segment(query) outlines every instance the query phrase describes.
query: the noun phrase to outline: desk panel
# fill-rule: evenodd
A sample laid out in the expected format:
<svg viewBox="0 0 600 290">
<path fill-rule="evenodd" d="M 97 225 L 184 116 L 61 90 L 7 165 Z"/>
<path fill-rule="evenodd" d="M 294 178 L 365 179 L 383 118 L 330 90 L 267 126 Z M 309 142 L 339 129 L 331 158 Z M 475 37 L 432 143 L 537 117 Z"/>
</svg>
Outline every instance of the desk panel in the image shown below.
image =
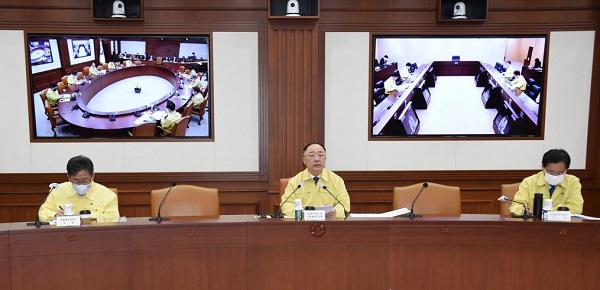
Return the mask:
<svg viewBox="0 0 600 290">
<path fill-rule="evenodd" d="M 132 289 L 245 289 L 242 285 L 246 285 L 246 229 L 245 220 L 239 216 L 223 216 L 203 218 L 173 218 L 160 224 L 150 221 L 146 218 L 132 218 L 132 256 L 134 268 L 133 272 Z"/>
<path fill-rule="evenodd" d="M 248 289 L 387 289 L 387 266 L 388 248 L 387 244 L 388 230 L 387 221 L 345 221 L 341 219 L 323 222 L 295 221 L 286 219 L 282 221 L 278 220 L 262 220 L 248 222 L 248 244 L 247 255 L 249 263 L 247 267 Z"/>
<path fill-rule="evenodd" d="M 569 223 L 559 222 L 546 222 L 516 220 L 505 225 L 504 248 L 501 263 L 510 269 L 507 274 L 512 278 L 508 280 L 507 288 L 520 287 L 527 281 L 528 288 L 549 289 L 598 289 L 599 278 L 598 273 L 600 266 L 600 222 L 594 222 L 575 220 Z"/>
<path fill-rule="evenodd" d="M 12 289 L 63 289 L 68 284 L 68 288 L 79 289 L 129 289 L 132 269 L 131 260 L 130 237 L 130 229 L 128 224 L 100 224 L 71 228 L 58 228 L 54 226 L 43 226 L 42 228 L 28 227 L 23 223 L 15 223 L 10 226 L 10 268 L 12 280 Z"/>
</svg>

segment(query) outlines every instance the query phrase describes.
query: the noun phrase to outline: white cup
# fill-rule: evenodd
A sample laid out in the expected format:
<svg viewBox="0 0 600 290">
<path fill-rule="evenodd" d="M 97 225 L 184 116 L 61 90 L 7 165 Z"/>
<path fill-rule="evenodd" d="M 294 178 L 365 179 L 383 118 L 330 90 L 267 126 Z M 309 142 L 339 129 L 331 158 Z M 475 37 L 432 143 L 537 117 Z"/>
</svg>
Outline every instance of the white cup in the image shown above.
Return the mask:
<svg viewBox="0 0 600 290">
<path fill-rule="evenodd" d="M 72 215 L 74 214 L 73 209 L 73 208 L 72 204 L 65 204 L 64 207 L 64 215 Z"/>
</svg>

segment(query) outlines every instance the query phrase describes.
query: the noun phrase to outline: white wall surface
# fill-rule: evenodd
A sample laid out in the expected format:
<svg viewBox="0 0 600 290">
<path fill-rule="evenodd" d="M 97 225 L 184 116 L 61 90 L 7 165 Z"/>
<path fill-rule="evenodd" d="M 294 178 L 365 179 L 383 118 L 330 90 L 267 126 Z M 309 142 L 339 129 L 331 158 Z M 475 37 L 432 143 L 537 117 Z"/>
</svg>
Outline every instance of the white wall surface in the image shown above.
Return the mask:
<svg viewBox="0 0 600 290">
<path fill-rule="evenodd" d="M 66 162 L 70 157 L 80 154 L 88 156 L 94 161 L 96 172 L 200 172 L 223 171 L 258 171 L 258 32 L 223 32 L 213 33 L 212 42 L 213 60 L 213 96 L 210 114 L 214 114 L 214 142 L 73 142 L 31 143 L 29 135 L 29 118 L 26 57 L 25 52 L 25 36 L 23 31 L 0 31 L 0 46 L 3 52 L 0 56 L 0 63 L 12 69 L 0 70 L 0 79 L 10 80 L 11 85 L 10 94 L 5 90 L 0 95 L 0 100 L 6 105 L 0 106 L 0 162 L 0 173 L 57 173 L 66 172 Z M 236 88 L 230 86 L 234 83 Z"/>
<path fill-rule="evenodd" d="M 432 141 L 368 141 L 368 135 L 371 127 L 368 116 L 370 91 L 369 86 L 369 56 L 370 35 L 366 32 L 327 32 L 325 38 L 325 142 L 328 153 L 328 167 L 334 170 L 362 171 L 367 170 L 489 170 L 540 169 L 542 154 L 552 148 L 563 148 L 570 153 L 572 160 L 571 169 L 584 169 L 585 165 L 593 53 L 595 31 L 551 32 L 549 42 L 548 75 L 547 79 L 545 135 L 543 140 L 529 140 L 472 141 L 466 140 Z"/>
</svg>

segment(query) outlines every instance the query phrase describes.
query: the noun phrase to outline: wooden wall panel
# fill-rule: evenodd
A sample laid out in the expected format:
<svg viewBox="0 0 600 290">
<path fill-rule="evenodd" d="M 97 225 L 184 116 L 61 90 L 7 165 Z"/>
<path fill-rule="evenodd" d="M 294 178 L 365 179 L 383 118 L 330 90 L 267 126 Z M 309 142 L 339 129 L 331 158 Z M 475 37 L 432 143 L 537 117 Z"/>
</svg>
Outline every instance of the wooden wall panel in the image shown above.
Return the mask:
<svg viewBox="0 0 600 290">
<path fill-rule="evenodd" d="M 277 20 L 267 19 L 267 0 L 213 0 L 199 1 L 177 0 L 166 1 L 144 0 L 144 21 L 92 21 L 91 1 L 71 0 L 52 0 L 41 3 L 37 0 L 0 1 L 0 30 L 16 29 L 31 33 L 178 34 L 203 34 L 221 31 L 259 31 L 259 171 L 247 173 L 98 173 L 95 180 L 109 186 L 118 188 L 122 214 L 131 217 L 149 215 L 149 190 L 166 187 L 171 181 L 220 188 L 222 213 L 229 214 L 271 212 L 278 201 L 278 178 L 291 176 L 304 168 L 299 151 L 308 141 L 324 141 L 324 93 L 325 33 L 332 31 L 362 31 L 380 33 L 432 34 L 541 33 L 564 30 L 597 30 L 600 25 L 600 2 L 587 0 L 549 0 L 545 1 L 523 0 L 489 0 L 488 22 L 480 23 L 437 23 L 437 0 L 410 1 L 328 0 L 321 1 L 320 18 L 311 20 L 287 19 Z M 500 184 L 518 182 L 535 171 L 513 170 L 489 171 L 433 171 L 337 172 L 344 178 L 351 196 L 353 212 L 381 212 L 391 209 L 392 187 L 429 181 L 462 187 L 463 213 L 497 213 Z M 48 183 L 65 179 L 64 173 L 34 173 L 28 174 L 0 173 L 0 222 L 32 220 L 48 189 Z M 584 213 L 600 217 L 600 153 L 600 135 L 597 130 L 600 126 L 600 82 L 592 81 L 586 169 L 570 171 L 581 178 L 585 202 Z M 596 36 L 592 80 L 600 78 L 600 37 Z"/>
</svg>

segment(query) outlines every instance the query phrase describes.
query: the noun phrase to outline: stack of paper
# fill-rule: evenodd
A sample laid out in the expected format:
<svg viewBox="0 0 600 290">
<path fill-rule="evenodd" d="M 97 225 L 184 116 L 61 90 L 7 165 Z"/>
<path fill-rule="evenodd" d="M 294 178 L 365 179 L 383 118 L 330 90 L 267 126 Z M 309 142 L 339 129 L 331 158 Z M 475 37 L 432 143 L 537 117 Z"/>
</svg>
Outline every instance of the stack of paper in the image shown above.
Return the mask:
<svg viewBox="0 0 600 290">
<path fill-rule="evenodd" d="M 374 213 L 361 214 L 359 213 L 352 213 L 351 212 L 350 217 L 370 217 L 374 218 L 381 217 L 393 217 L 409 213 L 411 211 L 406 208 L 402 208 L 400 209 L 399 209 L 383 213 L 378 213 L 380 214 Z"/>
</svg>

